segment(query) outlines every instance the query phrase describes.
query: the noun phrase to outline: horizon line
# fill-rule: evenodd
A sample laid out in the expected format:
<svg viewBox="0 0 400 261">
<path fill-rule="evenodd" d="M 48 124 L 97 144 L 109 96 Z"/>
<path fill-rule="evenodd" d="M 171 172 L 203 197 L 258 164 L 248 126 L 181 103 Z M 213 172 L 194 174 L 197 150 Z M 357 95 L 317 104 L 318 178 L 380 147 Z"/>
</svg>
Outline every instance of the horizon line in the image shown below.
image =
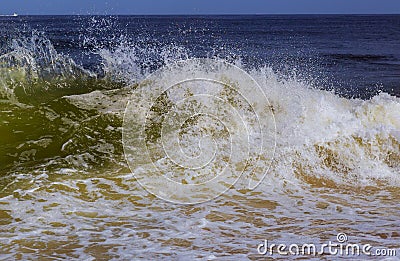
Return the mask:
<svg viewBox="0 0 400 261">
<path fill-rule="evenodd" d="M 15 13 L 19 16 L 235 16 L 252 15 L 256 16 L 271 15 L 400 15 L 400 13 L 220 13 L 188 14 L 171 13 L 169 14 L 21 14 Z M 0 14 L 1 15 L 13 15 L 11 14 Z"/>
</svg>

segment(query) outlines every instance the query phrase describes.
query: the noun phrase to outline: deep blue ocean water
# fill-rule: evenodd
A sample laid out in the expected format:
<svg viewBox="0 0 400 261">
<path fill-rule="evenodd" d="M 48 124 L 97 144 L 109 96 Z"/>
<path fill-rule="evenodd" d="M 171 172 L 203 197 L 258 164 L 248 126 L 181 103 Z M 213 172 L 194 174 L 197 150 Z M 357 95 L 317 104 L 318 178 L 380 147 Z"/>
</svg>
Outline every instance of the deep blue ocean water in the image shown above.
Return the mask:
<svg viewBox="0 0 400 261">
<path fill-rule="evenodd" d="M 117 45 L 121 36 L 132 44 L 148 49 L 171 45 L 184 48 L 190 57 L 218 56 L 223 57 L 240 57 L 245 65 L 252 66 L 267 64 L 286 75 L 295 72 L 310 81 L 321 83 L 320 86 L 327 89 L 332 88 L 342 95 L 365 98 L 382 91 L 399 96 L 400 60 L 400 15 L 259 15 L 255 16 L 243 15 L 241 16 L 70 16 L 21 16 L 16 18 L 0 17 L 1 53 L 7 52 L 10 39 L 28 36 L 35 30 L 44 34 L 51 42 L 58 52 L 66 54 L 85 68 L 97 70 L 102 59 L 93 53 L 93 49 L 100 47 L 111 48 Z"/>
</svg>

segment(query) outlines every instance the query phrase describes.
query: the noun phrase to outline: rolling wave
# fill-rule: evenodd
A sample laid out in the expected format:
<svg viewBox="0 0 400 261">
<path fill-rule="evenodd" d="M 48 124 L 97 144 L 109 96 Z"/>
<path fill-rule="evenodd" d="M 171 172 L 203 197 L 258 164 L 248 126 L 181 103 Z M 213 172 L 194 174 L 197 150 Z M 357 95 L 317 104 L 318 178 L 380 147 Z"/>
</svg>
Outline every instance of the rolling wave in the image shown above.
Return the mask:
<svg viewBox="0 0 400 261">
<path fill-rule="evenodd" d="M 102 56 L 102 72 L 97 74 L 81 67 L 66 55 L 57 53 L 50 41 L 37 32 L 30 37 L 13 41 L 12 51 L 0 57 L 0 93 L 2 100 L 0 106 L 2 113 L 0 159 L 2 173 L 24 172 L 28 169 L 50 169 L 55 172 L 64 169 L 86 173 L 96 172 L 100 165 L 109 168 L 126 168 L 121 141 L 122 116 L 132 90 L 150 73 L 152 68 L 188 57 L 184 49 L 175 47 L 161 50 L 145 50 L 125 43 L 113 50 L 100 49 L 98 53 Z M 294 78 L 284 79 L 267 65 L 251 69 L 250 74 L 261 85 L 269 100 L 277 123 L 277 150 L 273 161 L 271 174 L 289 180 L 297 179 L 315 186 L 373 186 L 377 185 L 400 186 L 400 99 L 383 93 L 368 100 L 346 99 L 327 91 L 315 89 L 305 82 Z M 157 64 L 151 65 L 151 60 L 142 57 L 159 56 Z M 231 71 L 222 73 L 229 79 Z M 197 68 L 186 68 L 188 72 Z M 235 63 L 240 67 L 240 60 Z"/>
<path fill-rule="evenodd" d="M 200 67 L 190 62 L 177 74 L 157 74 L 159 68 L 171 68 L 182 60 L 197 58 L 182 46 L 154 44 L 153 39 L 141 44 L 132 42 L 125 36 L 115 37 L 116 26 L 101 17 L 87 18 L 98 37 L 110 39 L 104 46 L 89 38 L 90 33 L 78 37 L 74 34 L 72 52 L 89 51 L 98 58 L 98 65 L 89 68 L 83 67 L 73 55 L 58 52 L 51 41 L 39 32 L 12 40 L 0 58 L 0 251 L 3 258 L 34 259 L 42 258 L 55 259 L 205 259 L 226 258 L 228 253 L 239 259 L 257 259 L 257 245 L 267 239 L 275 243 L 311 242 L 323 245 L 342 231 L 349 235 L 349 242 L 391 248 L 398 246 L 400 185 L 400 98 L 382 92 L 368 99 L 349 99 L 337 94 L 313 80 L 314 75 L 290 66 L 284 61 L 277 68 L 262 64 L 249 66 L 234 54 L 228 60 L 231 66 L 211 67 L 220 57 L 211 53 Z M 171 202 L 179 195 L 187 202 L 196 202 L 215 191 L 230 189 L 214 200 L 196 205 L 179 205 L 160 200 L 140 186 L 140 179 L 166 177 L 186 186 L 217 176 L 232 156 L 234 163 L 221 179 L 193 195 L 179 187 L 173 187 Z M 129 162 L 123 135 L 127 107 L 137 115 L 146 114 L 144 137 L 152 158 L 139 157 Z M 195 74 L 218 81 L 196 81 L 174 85 L 159 96 L 152 88 L 186 78 L 190 79 Z M 343 55 L 335 58 L 365 63 L 391 62 L 389 57 Z M 247 172 L 232 186 L 236 171 L 246 170 L 249 165 L 255 169 L 269 169 L 264 178 Z M 275 132 L 262 154 L 257 149 L 260 143 L 259 129 Z M 168 155 L 178 155 L 185 163 L 168 172 Z M 169 124 L 175 112 L 193 116 L 178 124 Z M 142 97 L 155 98 L 150 110 L 143 109 Z M 256 81 L 267 98 L 255 95 L 251 88 Z M 159 182 L 154 190 L 164 193 L 169 185 Z M 251 179 L 263 182 L 253 190 L 248 186 Z M 241 85 L 243 93 L 223 87 Z M 239 145 L 232 150 L 231 132 Z M 196 113 L 198 108 L 218 118 Z M 267 112 L 253 115 L 252 108 Z M 176 146 L 175 140 L 164 137 L 178 137 L 180 144 Z M 237 68 L 248 71 L 244 78 Z M 244 84 L 251 75 L 253 85 Z M 140 88 L 145 88 L 147 96 L 141 96 Z M 155 165 L 160 166 L 159 171 L 151 172 Z M 207 100 L 212 94 L 219 99 Z M 198 169 L 199 162 L 207 166 Z M 202 46 L 209 42 L 193 43 Z M 169 135 L 177 129 L 177 136 Z M 75 27 L 64 32 L 75 32 Z M 87 44 L 90 48 L 79 48 Z"/>
</svg>

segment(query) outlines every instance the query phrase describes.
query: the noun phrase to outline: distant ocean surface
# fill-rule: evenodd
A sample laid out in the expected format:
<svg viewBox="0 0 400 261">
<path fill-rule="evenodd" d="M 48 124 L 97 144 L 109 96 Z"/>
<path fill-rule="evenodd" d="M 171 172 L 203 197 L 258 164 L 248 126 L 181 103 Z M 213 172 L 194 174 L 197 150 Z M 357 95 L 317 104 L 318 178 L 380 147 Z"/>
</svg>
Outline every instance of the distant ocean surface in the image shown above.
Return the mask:
<svg viewBox="0 0 400 261">
<path fill-rule="evenodd" d="M 96 260 L 100 259 L 255 260 L 262 257 L 257 252 L 257 246 L 267 240 L 275 244 L 308 243 L 322 244 L 336 240 L 337 233 L 347 233 L 349 243 L 370 244 L 376 247 L 395 249 L 400 257 L 400 15 L 243 15 L 239 16 L 34 16 L 0 17 L 0 260 L 58 259 Z M 137 183 L 125 160 L 122 138 L 123 113 L 131 92 L 153 72 L 165 65 L 192 58 L 207 58 L 224 60 L 248 72 L 258 83 L 268 97 L 276 124 L 276 147 L 273 159 L 266 159 L 271 165 L 264 181 L 253 191 L 239 182 L 225 194 L 212 201 L 196 205 L 176 205 L 164 201 L 147 192 Z M 160 142 L 157 122 L 146 129 L 155 143 Z M 196 121 L 191 122 L 194 133 L 214 124 L 211 119 L 198 126 Z M 216 146 L 224 143 L 225 135 L 212 133 Z M 337 258 L 337 256 L 305 256 L 314 260 Z M 278 260 L 297 259 L 304 256 L 275 256 Z M 159 120 L 164 118 L 163 110 L 173 107 L 158 108 Z M 229 80 L 233 72 L 225 71 L 221 77 Z M 172 174 L 190 180 L 186 172 Z M 199 69 L 188 67 L 187 74 Z"/>
</svg>

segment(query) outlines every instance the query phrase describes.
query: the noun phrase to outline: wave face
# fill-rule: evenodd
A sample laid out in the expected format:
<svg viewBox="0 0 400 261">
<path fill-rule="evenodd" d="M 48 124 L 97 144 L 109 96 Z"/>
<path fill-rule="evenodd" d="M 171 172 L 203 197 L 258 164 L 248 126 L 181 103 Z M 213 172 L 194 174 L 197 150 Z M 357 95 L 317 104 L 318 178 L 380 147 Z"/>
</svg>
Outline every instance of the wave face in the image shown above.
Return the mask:
<svg viewBox="0 0 400 261">
<path fill-rule="evenodd" d="M 398 238 L 400 175 L 400 100 L 395 93 L 371 91 L 365 99 L 353 98 L 330 84 L 324 85 L 307 69 L 264 62 L 249 63 L 227 43 L 221 43 L 211 51 L 195 50 L 191 47 L 142 38 L 134 41 L 116 29 L 116 20 L 93 17 L 85 34 L 80 34 L 72 49 L 82 54 L 63 53 L 44 33 L 36 31 L 8 40 L 0 59 L 0 203 L 1 240 L 0 246 L 5 257 L 49 257 L 55 253 L 59 258 L 136 257 L 170 257 L 183 258 L 220 256 L 225 251 L 236 253 L 238 258 L 254 255 L 259 239 L 266 237 L 284 242 L 305 238 L 311 242 L 324 242 L 338 229 L 345 229 L 360 241 L 371 240 L 382 246 L 394 246 Z M 152 73 L 160 67 L 185 59 L 198 57 L 221 58 L 248 72 L 268 97 L 268 107 L 274 114 L 276 131 L 274 156 L 263 159 L 271 166 L 267 175 L 257 190 L 248 190 L 246 180 L 241 180 L 227 193 L 216 200 L 193 207 L 171 205 L 150 195 L 137 184 L 126 163 L 122 141 L 122 125 L 125 108 L 136 88 Z M 191 145 L 191 135 L 196 139 L 206 129 L 214 129 L 213 140 L 219 150 L 225 148 L 227 137 L 215 121 L 207 118 L 187 123 L 187 144 Z M 154 110 L 148 127 L 149 139 L 154 145 L 160 142 L 159 130 L 163 113 L 177 104 L 161 101 Z M 378 55 L 346 55 L 332 57 L 358 62 L 375 62 L 383 57 Z M 192 23 L 206 23 L 200 19 L 177 20 L 187 25 L 180 35 L 192 34 Z M 232 70 L 220 71 L 221 79 L 227 83 L 236 76 Z M 188 173 L 177 170 L 173 175 L 180 180 L 193 178 Z M 200 69 L 195 66 L 185 68 L 184 74 L 191 75 Z M 97 62 L 77 63 L 79 54 Z M 231 97 L 231 104 L 236 107 L 241 101 Z M 208 42 L 204 40 L 196 45 L 200 50 Z M 150 246 L 157 248 L 149 251 L 142 250 Z M 250 101 L 258 101 L 258 97 L 250 97 Z M 149 24 L 153 18 L 143 18 Z M 235 132 L 246 134 L 241 128 Z M 132 240 L 132 245 L 127 246 L 127 241 Z M 250 235 L 244 239 L 238 235 Z M 245 241 L 248 251 L 242 247 Z M 229 93 L 224 93 L 229 101 Z"/>
</svg>

